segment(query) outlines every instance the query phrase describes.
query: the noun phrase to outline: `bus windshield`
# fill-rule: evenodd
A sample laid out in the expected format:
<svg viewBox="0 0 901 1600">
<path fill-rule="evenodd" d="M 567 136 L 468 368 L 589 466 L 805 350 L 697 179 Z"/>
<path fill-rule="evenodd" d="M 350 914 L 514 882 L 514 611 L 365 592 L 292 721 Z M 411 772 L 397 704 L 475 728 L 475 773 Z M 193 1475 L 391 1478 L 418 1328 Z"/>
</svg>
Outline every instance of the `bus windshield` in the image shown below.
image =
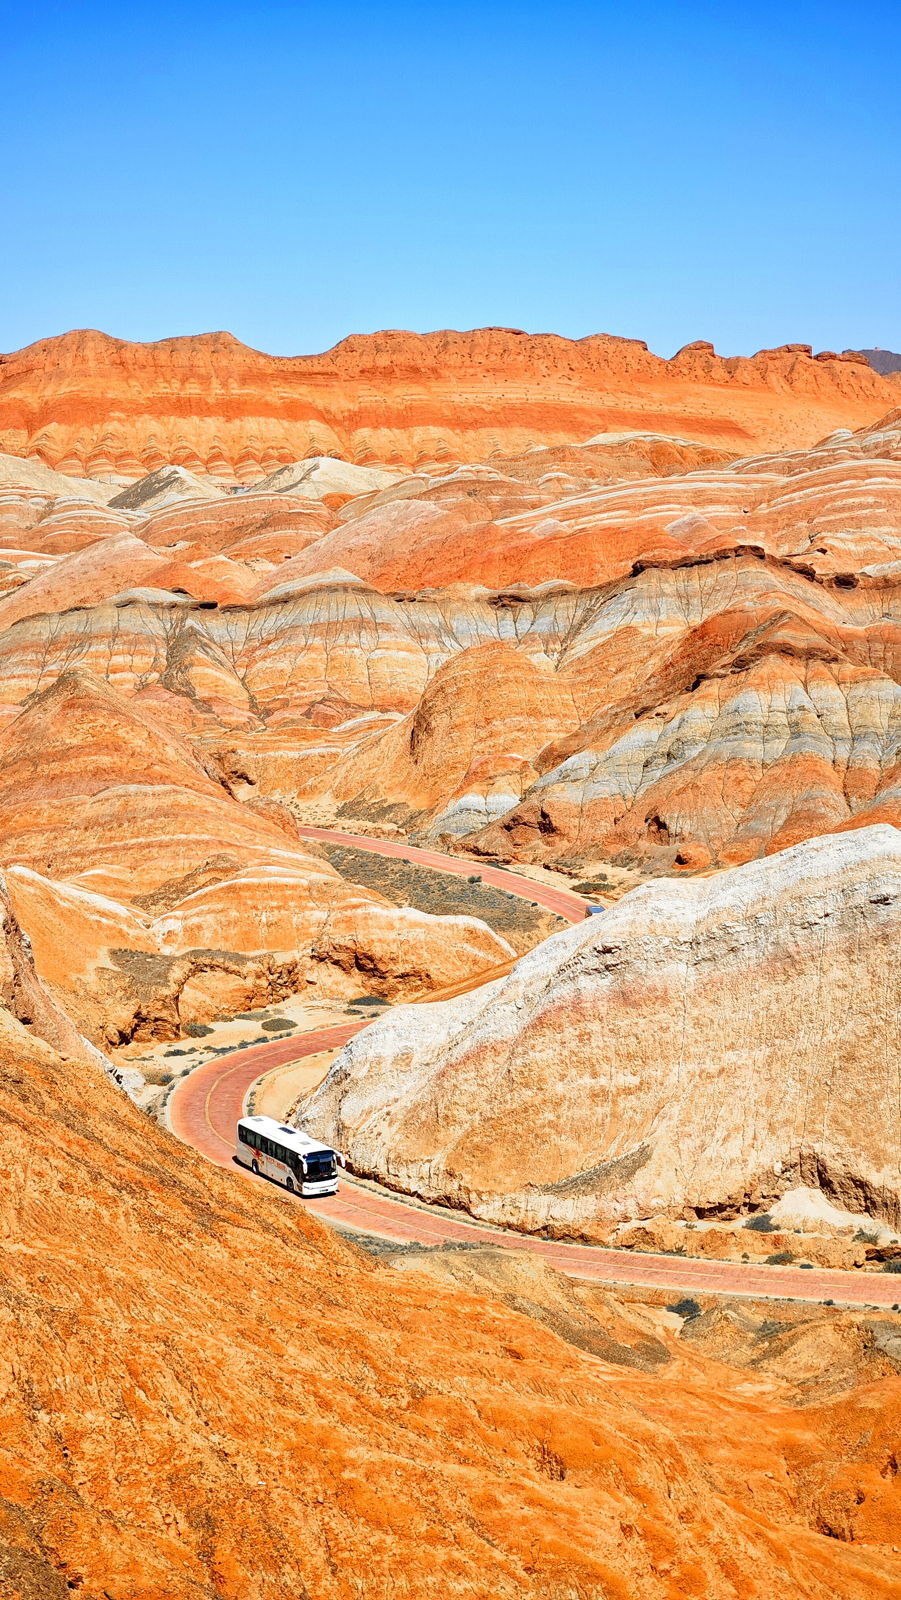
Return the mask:
<svg viewBox="0 0 901 1600">
<path fill-rule="evenodd" d="M 335 1155 L 331 1152 L 325 1151 L 307 1153 L 305 1157 L 306 1165 L 306 1175 L 308 1179 L 322 1179 L 334 1177 L 337 1171 Z"/>
</svg>

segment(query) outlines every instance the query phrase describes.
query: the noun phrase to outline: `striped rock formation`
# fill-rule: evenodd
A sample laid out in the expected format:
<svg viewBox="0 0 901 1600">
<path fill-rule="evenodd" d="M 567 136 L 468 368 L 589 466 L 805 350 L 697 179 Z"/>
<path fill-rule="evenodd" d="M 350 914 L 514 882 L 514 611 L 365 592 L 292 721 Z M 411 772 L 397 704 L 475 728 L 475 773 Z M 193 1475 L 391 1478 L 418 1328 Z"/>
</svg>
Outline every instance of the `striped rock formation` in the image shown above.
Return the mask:
<svg viewBox="0 0 901 1600">
<path fill-rule="evenodd" d="M 78 476 L 116 475 L 130 481 L 170 464 L 232 482 L 253 482 L 305 457 L 338 456 L 355 465 L 397 467 L 486 460 L 543 445 L 572 445 L 599 435 L 640 431 L 693 439 L 739 454 L 809 445 L 838 426 L 864 427 L 897 402 L 897 382 L 875 372 L 864 357 L 824 352 L 815 360 L 809 346 L 793 345 L 747 357 L 721 358 L 703 341 L 686 347 L 669 362 L 651 354 L 642 342 L 599 335 L 576 341 L 497 327 L 462 333 L 447 331 L 423 335 L 394 331 L 348 338 L 321 356 L 275 358 L 250 349 L 226 333 L 132 345 L 89 329 L 76 331 L 0 357 L 0 449 Z"/>
<path fill-rule="evenodd" d="M 841 1206 L 867 1211 L 896 1227 L 901 1219 L 901 1108 L 899 1104 L 901 979 L 896 954 L 901 928 L 901 830 L 883 825 L 813 841 L 707 879 L 642 885 L 604 914 L 549 938 L 488 987 L 429 1008 L 397 1008 L 349 1043 L 297 1115 L 301 1125 L 347 1152 L 356 1170 L 428 1199 L 465 1207 L 479 1218 L 524 1229 L 603 1240 L 616 1224 L 638 1217 L 706 1218 L 765 1210 L 785 1192 L 810 1184 Z"/>
<path fill-rule="evenodd" d="M 899 818 L 898 686 L 901 675 L 901 412 L 855 434 L 840 431 L 813 449 L 601 485 L 526 471 L 527 461 L 407 478 L 333 508 L 297 489 L 195 498 L 143 511 L 47 497 L 32 486 L 0 496 L 0 710 L 5 718 L 75 665 L 105 678 L 215 762 L 238 799 L 267 796 L 319 815 L 390 818 L 418 836 L 507 860 L 576 864 L 600 857 L 667 873 L 744 860 L 826 830 Z"/>
<path fill-rule="evenodd" d="M 275 806 L 256 810 L 233 798 L 226 778 L 138 704 L 82 668 L 62 675 L 0 733 L 0 827 L 9 892 L 16 914 L 30 936 L 38 973 L 90 1038 L 115 1046 L 128 1041 L 176 1037 L 183 1025 L 304 991 L 315 994 L 419 993 L 461 980 L 512 957 L 513 949 L 475 918 L 444 918 L 397 907 L 345 881 L 301 844 L 292 817 Z"/>
</svg>

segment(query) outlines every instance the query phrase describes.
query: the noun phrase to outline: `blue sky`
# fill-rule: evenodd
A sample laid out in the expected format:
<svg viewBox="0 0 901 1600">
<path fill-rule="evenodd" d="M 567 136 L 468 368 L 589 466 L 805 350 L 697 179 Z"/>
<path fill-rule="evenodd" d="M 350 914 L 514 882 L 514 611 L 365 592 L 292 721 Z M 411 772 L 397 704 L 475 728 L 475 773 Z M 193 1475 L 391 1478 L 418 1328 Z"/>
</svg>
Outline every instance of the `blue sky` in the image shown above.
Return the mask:
<svg viewBox="0 0 901 1600">
<path fill-rule="evenodd" d="M 901 351 L 901 137 L 898 112 L 901 6 L 893 4 L 691 4 L 327 4 L 37 5 L 0 3 L 0 350 L 83 325 L 137 340 L 226 328 L 249 344 L 279 354 L 318 352 L 352 331 L 507 325 L 577 337 L 600 330 L 643 338 L 663 356 L 693 338 L 710 338 L 724 355 L 795 340 L 838 349 L 876 344 Z"/>
</svg>

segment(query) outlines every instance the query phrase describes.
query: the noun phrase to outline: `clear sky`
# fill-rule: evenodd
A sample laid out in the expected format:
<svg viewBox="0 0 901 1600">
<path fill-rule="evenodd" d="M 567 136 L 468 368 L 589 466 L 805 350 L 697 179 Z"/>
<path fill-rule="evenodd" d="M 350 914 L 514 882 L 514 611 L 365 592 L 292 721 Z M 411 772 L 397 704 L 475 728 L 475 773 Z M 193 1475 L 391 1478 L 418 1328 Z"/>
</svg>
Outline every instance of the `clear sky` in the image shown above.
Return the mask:
<svg viewBox="0 0 901 1600">
<path fill-rule="evenodd" d="M 319 352 L 350 332 L 506 325 L 576 337 L 601 330 L 645 339 L 662 356 L 695 338 L 709 338 L 724 355 L 796 340 L 835 349 L 876 345 L 901 351 L 901 6 L 899 0 L 807 3 L 572 3 L 266 4 L 0 3 L 0 350 L 83 325 L 139 340 L 225 328 L 247 343 L 277 354 Z"/>
</svg>

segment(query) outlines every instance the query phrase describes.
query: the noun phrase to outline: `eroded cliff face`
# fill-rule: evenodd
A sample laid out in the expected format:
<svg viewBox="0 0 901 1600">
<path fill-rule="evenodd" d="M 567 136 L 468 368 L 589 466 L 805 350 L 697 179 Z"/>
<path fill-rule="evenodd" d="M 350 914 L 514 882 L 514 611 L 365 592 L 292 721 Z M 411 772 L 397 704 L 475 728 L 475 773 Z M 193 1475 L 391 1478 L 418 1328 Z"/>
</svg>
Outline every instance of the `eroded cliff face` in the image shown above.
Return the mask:
<svg viewBox="0 0 901 1600">
<path fill-rule="evenodd" d="M 42 1042 L 62 1058 L 112 1072 L 109 1061 L 84 1037 L 38 976 L 31 941 L 21 928 L 4 876 L 0 873 L 0 1012 L 19 1025 L 28 1037 Z"/>
<path fill-rule="evenodd" d="M 578 340 L 491 328 L 423 335 L 395 331 L 352 337 L 320 356 L 277 358 L 253 351 L 225 332 L 137 345 L 84 329 L 0 357 L 0 448 L 74 475 L 139 477 L 171 463 L 195 472 L 249 483 L 305 457 L 339 455 L 349 462 L 404 466 L 482 460 L 543 445 L 572 445 L 598 434 L 642 431 L 686 438 L 740 453 L 810 445 L 836 426 L 864 426 L 898 401 L 893 381 L 874 372 L 865 357 L 813 359 L 810 346 L 788 346 L 746 358 L 720 359 L 704 341 L 686 347 L 669 362 L 652 355 L 642 342 L 600 335 Z"/>
<path fill-rule="evenodd" d="M 4 1282 L 0 1319 L 5 1424 L 0 1442 L 0 1581 L 9 1595 L 147 1600 L 213 1595 L 229 1600 L 370 1595 L 508 1597 L 668 1600 L 676 1591 L 727 1600 L 739 1586 L 768 1600 L 886 1599 L 898 1593 L 898 1381 L 876 1351 L 864 1366 L 868 1384 L 820 1402 L 778 1375 L 726 1368 L 703 1353 L 717 1333 L 704 1324 L 693 1342 L 675 1337 L 679 1316 L 643 1322 L 518 1262 L 514 1271 L 464 1261 L 450 1282 L 372 1263 L 284 1196 L 208 1165 L 154 1126 L 92 1069 L 65 1062 L 0 1009 L 0 1160 L 9 1188 L 0 1241 Z M 794 1356 L 812 1365 L 809 1339 Z"/>
<path fill-rule="evenodd" d="M 301 1123 L 348 1153 L 356 1168 L 430 1199 L 463 1206 L 482 1218 L 523 1228 L 605 1239 L 615 1224 L 637 1216 L 708 1217 L 761 1209 L 798 1183 L 819 1187 L 845 1207 L 873 1213 L 898 1226 L 901 1195 L 898 1014 L 901 1006 L 896 950 L 901 927 L 901 831 L 883 825 L 809 842 L 715 877 L 642 886 L 605 914 L 553 936 L 518 962 L 510 975 L 473 994 L 429 1008 L 395 1010 L 349 1044 L 298 1115 Z"/>
<path fill-rule="evenodd" d="M 513 950 L 474 917 L 441 918 L 390 905 L 375 893 L 350 885 L 302 845 L 292 819 L 244 806 L 180 736 L 83 667 L 64 674 L 32 699 L 0 735 L 0 824 L 10 897 L 31 938 L 39 972 L 92 1038 L 115 1045 L 132 1039 L 174 1038 L 185 1021 L 206 1021 L 223 1008 L 239 1010 L 307 990 L 322 994 L 426 992 L 509 959 Z"/>
<path fill-rule="evenodd" d="M 841 433 L 814 449 L 607 485 L 526 474 L 523 463 L 408 478 L 332 511 L 320 501 L 271 492 L 186 501 L 144 514 L 10 490 L 0 501 L 0 712 L 7 717 L 73 665 L 85 665 L 196 747 L 240 800 L 275 798 L 313 817 L 391 818 L 416 836 L 511 860 L 575 864 L 600 857 L 657 872 L 742 861 L 834 827 L 898 818 L 899 594 L 901 590 L 901 413 L 857 434 Z"/>
<path fill-rule="evenodd" d="M 616 443 L 616 462 L 641 461 L 645 475 L 611 483 L 590 479 L 608 445 L 527 452 L 497 464 L 383 480 L 337 507 L 325 491 L 351 469 L 341 462 L 287 471 L 259 492 L 231 495 L 165 472 L 107 506 L 25 483 L 0 494 L 0 720 L 7 725 L 9 774 L 48 762 L 32 812 L 7 800 L 10 888 L 45 972 L 61 983 L 92 1037 L 125 1040 L 179 1027 L 179 996 L 208 987 L 207 1011 L 244 982 L 248 1007 L 276 999 L 313 977 L 394 994 L 458 981 L 504 955 L 483 929 L 441 930 L 363 895 L 338 892 L 297 841 L 297 819 L 388 823 L 421 840 L 496 859 L 595 871 L 603 861 L 650 874 L 692 872 L 751 859 L 834 829 L 901 820 L 901 413 L 857 433 L 839 432 L 812 449 L 731 462 L 701 460 L 703 448 L 636 435 Z M 36 700 L 74 670 L 107 684 L 114 696 L 78 713 L 64 760 Z M 148 719 L 173 754 L 181 777 L 151 782 L 143 760 Z M 129 761 L 109 764 L 120 736 L 93 726 L 101 706 L 119 728 Z M 70 928 L 81 955 L 51 957 L 58 926 Z"/>
</svg>

